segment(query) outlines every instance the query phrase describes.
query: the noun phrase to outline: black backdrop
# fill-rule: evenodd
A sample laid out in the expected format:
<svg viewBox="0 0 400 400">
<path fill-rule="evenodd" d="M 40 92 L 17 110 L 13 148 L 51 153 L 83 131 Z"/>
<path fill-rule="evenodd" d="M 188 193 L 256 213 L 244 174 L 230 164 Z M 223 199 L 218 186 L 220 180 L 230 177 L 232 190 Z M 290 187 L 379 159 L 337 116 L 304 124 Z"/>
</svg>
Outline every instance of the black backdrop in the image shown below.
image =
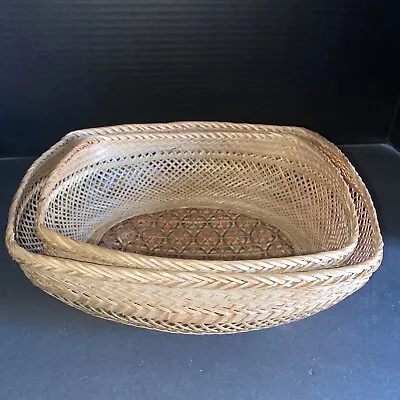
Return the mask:
<svg viewBox="0 0 400 400">
<path fill-rule="evenodd" d="M 398 1 L 343 0 L 53 0 L 1 0 L 0 8 L 0 156 L 37 155 L 68 131 L 80 128 L 124 123 L 181 120 L 220 120 L 300 125 L 316 130 L 337 143 L 381 142 L 387 139 L 393 124 L 399 89 L 399 49 L 400 33 Z"/>
</svg>

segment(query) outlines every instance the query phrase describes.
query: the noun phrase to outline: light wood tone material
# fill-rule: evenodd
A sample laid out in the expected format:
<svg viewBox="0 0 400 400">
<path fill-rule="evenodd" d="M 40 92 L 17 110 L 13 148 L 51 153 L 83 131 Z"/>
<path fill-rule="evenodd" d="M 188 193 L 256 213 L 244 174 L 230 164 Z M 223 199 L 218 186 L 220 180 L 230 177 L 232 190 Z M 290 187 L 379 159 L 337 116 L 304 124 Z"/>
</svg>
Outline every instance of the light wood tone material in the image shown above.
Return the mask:
<svg viewBox="0 0 400 400">
<path fill-rule="evenodd" d="M 108 265 L 155 270 L 198 271 L 244 271 L 248 272 L 279 271 L 282 264 L 288 265 L 293 271 L 316 269 L 340 264 L 353 252 L 358 240 L 357 217 L 347 188 L 337 169 L 303 139 L 266 128 L 264 132 L 221 132 L 202 130 L 196 131 L 102 136 L 86 139 L 70 151 L 50 174 L 43 189 L 38 206 L 37 223 L 38 234 L 45 244 L 47 255 L 63 256 L 80 261 L 94 262 Z M 102 248 L 96 245 L 104 233 L 115 224 L 133 216 L 182 207 L 212 207 L 216 206 L 255 216 L 278 228 L 288 237 L 297 255 L 271 260 L 233 261 L 229 259 L 220 261 L 167 259 Z"/>
<path fill-rule="evenodd" d="M 27 172 L 15 196 L 10 210 L 6 236 L 7 246 L 12 256 L 20 265 L 27 277 L 37 286 L 65 303 L 95 316 L 131 325 L 172 332 L 191 333 L 233 333 L 278 325 L 306 317 L 334 305 L 364 285 L 375 270 L 379 267 L 383 254 L 383 246 L 375 211 L 367 190 L 352 166 L 339 150 L 323 138 L 309 131 L 297 128 L 290 133 L 309 141 L 337 167 L 348 186 L 357 215 L 359 235 L 357 245 L 348 260 L 334 268 L 327 268 L 315 271 L 280 273 L 265 272 L 259 273 L 237 273 L 223 272 L 215 274 L 220 276 L 206 283 L 199 281 L 198 287 L 181 284 L 171 287 L 169 276 L 164 277 L 165 272 L 151 271 L 155 276 L 149 281 L 150 274 L 143 278 L 141 269 L 114 267 L 76 261 L 43 255 L 43 247 L 35 232 L 36 209 L 38 197 L 48 174 L 80 139 L 88 135 L 111 134 L 141 130 L 194 129 L 241 131 L 263 131 L 265 126 L 244 124 L 183 122 L 184 123 L 123 126 L 96 129 L 71 133 L 37 160 Z M 186 282 L 191 272 L 173 272 L 169 274 Z M 284 262 L 280 267 L 283 272 L 291 269 Z M 278 132 L 283 128 L 275 127 Z M 225 276 L 225 282 L 220 281 Z"/>
</svg>

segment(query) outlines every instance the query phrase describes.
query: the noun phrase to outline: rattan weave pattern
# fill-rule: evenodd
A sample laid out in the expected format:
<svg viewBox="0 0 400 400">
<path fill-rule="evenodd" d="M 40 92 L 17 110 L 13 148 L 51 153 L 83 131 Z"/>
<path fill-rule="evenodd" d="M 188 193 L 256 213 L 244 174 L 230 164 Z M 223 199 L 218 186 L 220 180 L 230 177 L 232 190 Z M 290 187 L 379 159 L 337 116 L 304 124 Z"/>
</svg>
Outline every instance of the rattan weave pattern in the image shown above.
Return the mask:
<svg viewBox="0 0 400 400">
<path fill-rule="evenodd" d="M 380 265 L 383 247 L 375 212 L 367 190 L 352 166 L 339 150 L 318 135 L 303 129 L 273 127 L 278 132 L 284 132 L 306 139 L 327 156 L 338 169 L 348 185 L 358 217 L 358 228 L 360 233 L 357 246 L 351 256 L 342 266 L 316 271 L 288 273 L 221 274 L 228 278 L 225 284 L 210 282 L 206 285 L 202 283 L 199 288 L 185 288 L 185 275 L 181 277 L 180 287 L 170 287 L 169 278 L 161 279 L 156 273 L 152 282 L 147 274 L 144 282 L 140 270 L 104 266 L 41 255 L 43 248 L 35 233 L 34 224 L 37 202 L 40 192 L 48 173 L 69 150 L 79 142 L 79 138 L 90 135 L 117 134 L 141 130 L 147 131 L 184 130 L 246 130 L 262 132 L 265 126 L 244 124 L 183 122 L 182 123 L 123 126 L 93 129 L 70 134 L 37 160 L 28 171 L 15 196 L 10 211 L 6 237 L 7 245 L 11 254 L 34 284 L 65 303 L 95 316 L 131 325 L 171 332 L 192 333 L 231 333 L 264 328 L 303 318 L 330 307 L 360 288 Z M 163 298 L 172 300 L 179 299 L 182 310 L 172 305 L 164 308 Z M 276 259 L 276 269 L 288 272 L 292 271 L 291 266 Z M 209 303 L 203 300 L 202 294 L 211 298 Z M 262 302 L 253 302 L 254 296 L 262 298 Z M 270 294 L 272 299 L 282 298 L 275 303 L 268 300 Z M 250 275 L 253 283 L 249 287 Z M 180 273 L 172 275 L 178 278 Z M 234 310 L 232 315 L 227 310 Z"/>
<path fill-rule="evenodd" d="M 208 271 L 221 270 L 226 263 L 224 261 L 230 261 L 226 269 L 240 271 L 245 269 L 242 262 L 229 259 L 219 262 L 204 262 L 169 260 L 95 247 L 104 232 L 127 217 L 181 207 L 222 207 L 258 217 L 277 227 L 287 236 L 297 256 L 287 258 L 293 269 L 304 269 L 305 264 L 310 264 L 310 255 L 317 261 L 313 267 L 320 268 L 342 263 L 353 251 L 358 239 L 357 219 L 350 195 L 338 171 L 303 140 L 297 139 L 295 136 L 269 132 L 260 134 L 222 132 L 179 133 L 175 139 L 173 135 L 159 135 L 153 140 L 151 135 L 115 135 L 88 139 L 72 150 L 51 173 L 42 192 L 37 217 L 38 236 L 47 244 L 46 250 L 49 255 L 66 255 L 72 259 L 142 269 Z M 252 271 L 272 271 L 276 266 L 267 259 L 253 260 Z"/>
</svg>

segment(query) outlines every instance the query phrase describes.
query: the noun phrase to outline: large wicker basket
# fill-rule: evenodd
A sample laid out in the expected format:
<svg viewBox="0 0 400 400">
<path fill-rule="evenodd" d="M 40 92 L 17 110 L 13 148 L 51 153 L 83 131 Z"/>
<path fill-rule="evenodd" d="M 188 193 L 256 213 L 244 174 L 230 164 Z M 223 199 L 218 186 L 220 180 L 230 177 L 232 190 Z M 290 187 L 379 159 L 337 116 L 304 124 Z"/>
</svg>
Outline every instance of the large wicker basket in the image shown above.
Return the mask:
<svg viewBox="0 0 400 400">
<path fill-rule="evenodd" d="M 313 314 L 335 304 L 362 286 L 379 266 L 382 258 L 382 242 L 372 202 L 362 182 L 345 157 L 333 145 L 307 130 L 296 130 L 295 134 L 308 140 L 327 156 L 340 171 L 348 186 L 358 217 L 358 228 L 360 233 L 357 246 L 343 266 L 313 272 L 275 273 L 245 273 L 199 274 L 198 287 L 185 286 L 187 272 L 173 274 L 176 284 L 172 285 L 165 272 L 147 271 L 145 277 L 139 269 L 104 266 L 42 255 L 43 247 L 35 232 L 36 209 L 38 197 L 49 172 L 75 144 L 79 137 L 91 135 L 117 133 L 135 130 L 197 129 L 220 130 L 264 130 L 263 126 L 217 123 L 181 123 L 177 124 L 112 127 L 70 134 L 36 161 L 28 171 L 17 192 L 10 210 L 6 239 L 8 248 L 11 254 L 34 284 L 53 296 L 74 307 L 99 317 L 133 325 L 172 332 L 193 333 L 229 333 L 263 328 L 293 321 Z M 224 283 L 217 277 L 225 277 Z"/>
<path fill-rule="evenodd" d="M 137 134 L 90 138 L 71 150 L 51 173 L 42 192 L 42 199 L 39 203 L 37 221 L 39 235 L 46 244 L 46 251 L 49 255 L 62 256 L 81 261 L 146 269 L 192 271 L 266 271 L 279 270 L 282 264 L 291 265 L 292 270 L 306 270 L 338 265 L 349 257 L 357 244 L 358 232 L 355 210 L 345 183 L 336 168 L 308 142 L 291 134 L 278 133 L 267 128 L 264 132 L 194 132 Z M 216 206 L 253 215 L 275 226 L 288 237 L 296 256 L 277 259 L 245 260 L 234 261 L 224 257 L 219 261 L 182 260 L 134 254 L 96 247 L 103 234 L 113 225 L 132 216 L 181 207 L 212 207 Z M 176 250 L 175 257 L 181 257 L 180 252 Z"/>
</svg>

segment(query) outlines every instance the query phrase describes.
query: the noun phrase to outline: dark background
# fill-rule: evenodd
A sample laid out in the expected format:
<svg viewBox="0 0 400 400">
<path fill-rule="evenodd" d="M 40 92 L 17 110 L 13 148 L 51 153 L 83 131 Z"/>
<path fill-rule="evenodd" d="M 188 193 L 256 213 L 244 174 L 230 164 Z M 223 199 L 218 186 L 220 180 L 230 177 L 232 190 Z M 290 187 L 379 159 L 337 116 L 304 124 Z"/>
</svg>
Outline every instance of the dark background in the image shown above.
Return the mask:
<svg viewBox="0 0 400 400">
<path fill-rule="evenodd" d="M 400 9 L 397 1 L 346 0 L 142 0 L 1 0 L 0 8 L 0 157 L 38 155 L 68 131 L 81 128 L 125 123 L 182 120 L 216 120 L 301 125 L 317 131 L 338 144 L 386 142 L 391 133 L 400 133 L 400 123 L 394 121 L 400 91 L 399 74 L 400 26 L 397 22 Z"/>
<path fill-rule="evenodd" d="M 338 144 L 393 143 L 400 148 L 400 22 L 400 1 L 355 0 L 0 0 L 0 157 L 36 156 L 69 131 L 81 128 L 125 123 L 182 120 L 218 120 L 300 125 L 316 130 Z M 303 320 L 271 329 L 237 335 L 203 337 L 174 335 L 129 327 L 95 318 L 64 305 L 33 286 L 9 256 L 5 247 L 0 245 L 0 400 L 132 400 L 274 399 L 293 400 L 400 400 L 400 187 L 398 183 L 400 153 L 385 144 L 341 146 L 365 182 L 373 198 L 385 242 L 385 256 L 381 267 L 362 289 L 334 307 Z M 24 173 L 34 158 L 0 159 L 0 227 L 4 233 L 9 205 Z"/>
</svg>

